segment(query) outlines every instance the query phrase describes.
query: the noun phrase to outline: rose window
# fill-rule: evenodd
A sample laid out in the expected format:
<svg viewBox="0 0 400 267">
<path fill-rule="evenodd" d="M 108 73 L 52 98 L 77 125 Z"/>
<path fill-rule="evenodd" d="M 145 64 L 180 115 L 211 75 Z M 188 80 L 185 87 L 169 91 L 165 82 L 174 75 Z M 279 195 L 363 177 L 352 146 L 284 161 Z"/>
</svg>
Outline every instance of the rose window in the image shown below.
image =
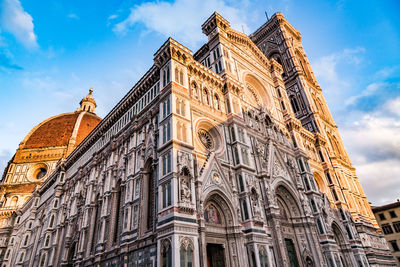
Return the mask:
<svg viewBox="0 0 400 267">
<path fill-rule="evenodd" d="M 199 129 L 198 131 L 198 135 L 199 139 L 204 147 L 208 150 L 212 150 L 214 147 L 214 142 L 212 137 L 210 133 L 207 131 L 203 129 Z"/>
</svg>

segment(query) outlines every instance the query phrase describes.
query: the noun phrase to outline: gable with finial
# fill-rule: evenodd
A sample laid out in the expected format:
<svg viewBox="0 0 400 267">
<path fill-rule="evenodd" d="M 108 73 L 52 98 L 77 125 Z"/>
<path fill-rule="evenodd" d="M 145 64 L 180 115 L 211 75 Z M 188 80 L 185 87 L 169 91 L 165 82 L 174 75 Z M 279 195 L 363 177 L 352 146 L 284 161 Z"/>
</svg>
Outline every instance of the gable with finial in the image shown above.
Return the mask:
<svg viewBox="0 0 400 267">
<path fill-rule="evenodd" d="M 229 179 L 219 163 L 216 156 L 209 166 L 211 167 L 204 171 L 203 176 L 204 178 L 201 192 L 202 196 L 200 197 L 205 198 L 211 192 L 215 190 L 222 191 L 228 198 L 232 198 L 232 189 L 231 191 L 232 186 L 230 184 Z"/>
<path fill-rule="evenodd" d="M 270 165 L 271 170 L 270 171 L 270 172 L 274 178 L 278 177 L 282 177 L 288 179 L 290 179 L 289 173 L 286 166 L 285 162 L 279 150 L 274 147 L 273 159 L 274 160 L 270 161 L 274 163 Z"/>
</svg>

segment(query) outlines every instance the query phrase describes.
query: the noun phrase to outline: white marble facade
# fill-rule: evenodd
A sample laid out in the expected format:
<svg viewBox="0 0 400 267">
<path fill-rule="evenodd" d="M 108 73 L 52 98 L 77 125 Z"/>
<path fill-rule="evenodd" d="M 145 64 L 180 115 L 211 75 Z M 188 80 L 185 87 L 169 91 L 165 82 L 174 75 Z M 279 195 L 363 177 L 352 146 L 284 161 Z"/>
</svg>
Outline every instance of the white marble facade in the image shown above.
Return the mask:
<svg viewBox="0 0 400 267">
<path fill-rule="evenodd" d="M 249 37 L 230 28 L 229 23 L 216 12 L 201 26 L 209 41 L 194 56 L 190 50 L 171 38 L 154 54 L 154 64 L 81 145 L 74 150 L 68 158 L 58 163 L 56 170 L 16 214 L 10 235 L 0 240 L 9 243 L 2 259 L 3 266 L 255 266 L 327 266 L 331 267 L 352 266 L 382 266 L 392 261 L 385 242 L 364 213 L 362 222 L 354 219 L 344 197 L 344 193 L 324 190 L 335 186 L 324 185 L 315 178 L 315 173 L 335 167 L 325 165 L 331 151 L 324 151 L 326 160 L 317 160 L 309 151 L 329 144 L 317 129 L 317 119 L 298 114 L 288 89 L 287 77 L 291 75 L 300 82 L 304 77 L 294 70 L 290 73 L 275 55 L 268 57 L 268 47 L 258 47 L 257 35 Z M 269 27 L 281 18 L 276 14 L 263 28 Z M 363 229 L 364 240 L 358 232 Z M 307 98 L 312 95 L 301 91 Z"/>
</svg>

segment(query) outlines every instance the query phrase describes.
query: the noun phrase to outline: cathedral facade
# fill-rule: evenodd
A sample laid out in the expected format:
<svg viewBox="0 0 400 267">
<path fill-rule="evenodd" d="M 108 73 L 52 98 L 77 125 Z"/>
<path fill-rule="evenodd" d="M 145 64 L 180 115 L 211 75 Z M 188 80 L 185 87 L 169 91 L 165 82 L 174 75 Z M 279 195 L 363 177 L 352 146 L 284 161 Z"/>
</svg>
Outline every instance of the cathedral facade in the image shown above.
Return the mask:
<svg viewBox="0 0 400 267">
<path fill-rule="evenodd" d="M 248 36 L 231 28 L 229 22 L 215 12 L 201 27 L 209 41 L 194 53 L 170 37 L 154 55 L 154 64 L 127 94 L 74 150 L 55 164 L 54 169 L 21 207 L 8 216 L 8 230 L 0 234 L 4 244 L 1 261 L 2 266 L 205 266 L 326 266 L 331 267 L 354 266 L 392 266 L 394 262 L 385 240 L 379 229 L 358 179 L 301 44 L 301 36 L 279 12 L 252 34 Z"/>
</svg>

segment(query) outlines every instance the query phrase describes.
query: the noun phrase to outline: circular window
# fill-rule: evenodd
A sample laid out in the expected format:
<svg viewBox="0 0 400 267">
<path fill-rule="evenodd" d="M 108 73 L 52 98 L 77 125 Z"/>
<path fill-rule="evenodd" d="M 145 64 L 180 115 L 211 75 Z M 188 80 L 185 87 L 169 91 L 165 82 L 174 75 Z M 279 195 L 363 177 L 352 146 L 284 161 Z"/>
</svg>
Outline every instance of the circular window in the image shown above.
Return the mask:
<svg viewBox="0 0 400 267">
<path fill-rule="evenodd" d="M 200 119 L 196 124 L 196 135 L 197 144 L 199 145 L 199 149 L 203 151 L 205 150 L 209 152 L 215 152 L 213 153 L 219 154 L 223 151 L 224 147 L 224 142 L 223 144 L 220 132 L 216 126 L 205 119 Z"/>
<path fill-rule="evenodd" d="M 28 172 L 28 179 L 32 181 L 42 180 L 43 179 L 49 174 L 48 171 L 48 166 L 42 162 L 31 167 Z"/>
<path fill-rule="evenodd" d="M 208 150 L 212 150 L 214 147 L 214 141 L 211 135 L 207 130 L 203 129 L 199 129 L 198 131 L 198 135 L 199 139 L 204 147 Z"/>
<path fill-rule="evenodd" d="M 39 168 L 38 172 L 37 173 L 35 178 L 38 179 L 40 179 L 44 177 L 45 175 L 46 177 L 47 171 L 45 168 Z"/>
</svg>

